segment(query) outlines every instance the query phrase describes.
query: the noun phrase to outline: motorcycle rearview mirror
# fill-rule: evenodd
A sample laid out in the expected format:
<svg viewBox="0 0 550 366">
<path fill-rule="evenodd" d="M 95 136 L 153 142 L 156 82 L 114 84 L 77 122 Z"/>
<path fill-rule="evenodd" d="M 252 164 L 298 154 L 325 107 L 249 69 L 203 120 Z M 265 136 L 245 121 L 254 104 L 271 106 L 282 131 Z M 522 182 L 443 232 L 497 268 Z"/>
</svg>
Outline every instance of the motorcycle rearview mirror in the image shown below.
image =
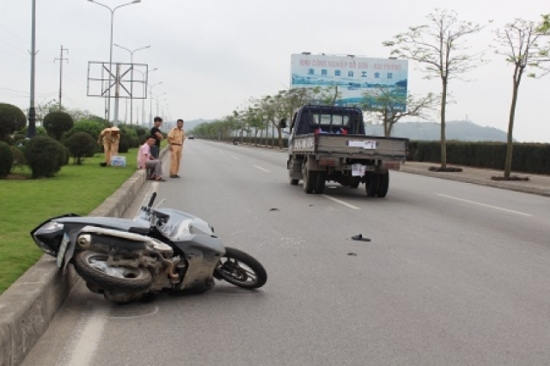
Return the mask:
<svg viewBox="0 0 550 366">
<path fill-rule="evenodd" d="M 282 129 L 287 127 L 286 118 L 282 118 L 279 123 L 279 127 Z"/>
</svg>

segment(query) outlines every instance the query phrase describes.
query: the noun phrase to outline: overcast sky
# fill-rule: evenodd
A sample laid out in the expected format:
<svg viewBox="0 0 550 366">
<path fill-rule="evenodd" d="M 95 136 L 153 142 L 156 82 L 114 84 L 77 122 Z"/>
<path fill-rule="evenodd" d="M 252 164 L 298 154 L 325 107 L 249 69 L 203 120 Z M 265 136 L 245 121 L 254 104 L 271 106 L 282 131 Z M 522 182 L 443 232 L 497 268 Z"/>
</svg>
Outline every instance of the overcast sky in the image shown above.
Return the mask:
<svg viewBox="0 0 550 366">
<path fill-rule="evenodd" d="M 469 38 L 472 51 L 484 49 L 494 42 L 494 30 L 517 18 L 539 21 L 542 13 L 550 13 L 548 0 L 499 1 L 493 0 L 388 0 L 382 1 L 344 0 L 143 0 L 139 3 L 119 8 L 114 14 L 114 43 L 132 50 L 151 45 L 150 49 L 134 52 L 134 62 L 148 64 L 150 69 L 159 68 L 148 75 L 150 84 L 163 83 L 153 88 L 153 94 L 166 94 L 159 97 L 161 110 L 173 119 L 221 118 L 246 103 L 249 98 L 274 94 L 290 85 L 290 54 L 304 52 L 387 58 L 390 51 L 381 44 L 411 26 L 425 24 L 427 15 L 436 8 L 456 10 L 460 19 L 483 23 L 494 20 L 490 26 Z M 103 117 L 104 99 L 87 96 L 88 61 L 109 61 L 110 29 L 110 12 L 105 8 L 86 0 L 37 0 L 36 102 L 40 104 L 59 97 L 59 61 L 61 45 L 69 50 L 64 56 L 70 60 L 63 67 L 63 104 L 70 108 L 85 109 Z M 469 120 L 481 125 L 507 130 L 512 84 L 512 67 L 506 64 L 503 57 L 487 51 L 491 62 L 466 75 L 470 82 L 453 80 L 449 86 L 455 102 L 448 107 L 448 120 Z M 0 0 L 0 102 L 15 104 L 25 110 L 29 107 L 31 23 L 31 0 Z M 550 142 L 550 119 L 548 115 L 550 76 L 539 80 L 525 79 L 521 86 L 513 136 L 520 141 Z M 438 79 L 427 81 L 412 61 L 409 65 L 409 93 L 420 94 L 441 91 Z M 130 52 L 114 47 L 113 61 L 130 62 Z M 134 101 L 134 117 L 141 121 L 142 101 Z M 113 7 L 129 2 L 124 0 L 99 0 L 104 4 Z M 130 118 L 122 100 L 119 115 L 120 119 Z M 145 105 L 148 122 L 150 100 Z M 153 114 L 157 114 L 155 98 Z"/>
</svg>

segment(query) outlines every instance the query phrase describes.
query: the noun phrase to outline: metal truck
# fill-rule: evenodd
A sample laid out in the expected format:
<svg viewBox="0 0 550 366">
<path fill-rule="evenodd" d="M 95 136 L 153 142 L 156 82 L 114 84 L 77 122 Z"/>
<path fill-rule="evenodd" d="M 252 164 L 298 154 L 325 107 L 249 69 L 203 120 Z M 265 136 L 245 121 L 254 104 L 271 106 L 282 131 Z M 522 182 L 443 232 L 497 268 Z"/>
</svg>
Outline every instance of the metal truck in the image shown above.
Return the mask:
<svg viewBox="0 0 550 366">
<path fill-rule="evenodd" d="M 320 105 L 307 105 L 300 108 L 294 115 L 290 125 L 287 166 L 290 184 L 297 185 L 302 179 L 304 191 L 309 194 L 313 193 L 322 194 L 327 181 L 337 182 L 346 187 L 357 188 L 361 183 L 365 183 L 366 193 L 368 197 L 385 197 L 389 188 L 389 168 L 398 169 L 401 162 L 405 161 L 409 139 L 403 138 L 390 138 L 365 135 L 365 130 L 362 111 L 358 108 Z M 280 121 L 280 128 L 287 128 L 286 118 Z"/>
</svg>

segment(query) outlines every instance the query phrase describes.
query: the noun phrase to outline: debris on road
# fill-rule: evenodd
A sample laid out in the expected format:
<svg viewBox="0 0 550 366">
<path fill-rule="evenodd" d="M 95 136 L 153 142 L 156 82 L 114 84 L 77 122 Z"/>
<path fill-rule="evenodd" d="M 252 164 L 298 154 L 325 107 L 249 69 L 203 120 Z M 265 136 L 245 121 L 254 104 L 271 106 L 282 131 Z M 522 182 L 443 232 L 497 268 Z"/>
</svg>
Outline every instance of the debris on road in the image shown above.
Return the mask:
<svg viewBox="0 0 550 366">
<path fill-rule="evenodd" d="M 369 242 L 372 241 L 368 238 L 364 238 L 362 235 L 363 234 L 357 234 L 359 235 L 351 236 L 352 240 L 361 241 L 365 241 Z"/>
</svg>

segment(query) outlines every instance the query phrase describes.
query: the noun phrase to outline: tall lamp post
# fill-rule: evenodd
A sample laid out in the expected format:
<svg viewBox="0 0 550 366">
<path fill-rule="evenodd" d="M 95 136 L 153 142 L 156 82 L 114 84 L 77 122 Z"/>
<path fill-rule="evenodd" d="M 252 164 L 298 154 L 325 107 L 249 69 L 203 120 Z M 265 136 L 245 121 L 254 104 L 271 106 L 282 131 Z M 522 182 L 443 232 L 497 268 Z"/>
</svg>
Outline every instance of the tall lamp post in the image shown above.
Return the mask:
<svg viewBox="0 0 550 366">
<path fill-rule="evenodd" d="M 130 123 L 132 126 L 133 122 L 133 73 L 134 69 L 133 64 L 133 54 L 138 51 L 141 50 L 147 49 L 151 47 L 150 45 L 133 50 L 123 47 L 117 44 L 113 45 L 117 47 L 127 51 L 130 53 L 131 57 L 130 56 L 132 67 L 131 78 L 130 91 L 131 95 L 130 96 Z"/>
<path fill-rule="evenodd" d="M 158 70 L 158 68 L 153 68 L 155 69 L 149 70 L 145 73 L 142 72 L 138 70 L 134 70 L 140 73 L 144 76 L 144 89 L 145 93 L 144 94 L 145 96 L 142 100 L 142 121 L 141 125 L 144 125 L 145 123 L 145 101 L 147 93 L 147 85 L 146 80 L 149 80 L 148 79 L 148 74 L 150 73 Z M 147 79 L 145 77 L 147 74 Z"/>
<path fill-rule="evenodd" d="M 113 40 L 114 22 L 114 12 L 118 9 L 125 6 L 134 4 L 142 2 L 139 0 L 134 0 L 130 2 L 112 8 L 99 2 L 95 0 L 88 0 L 88 1 L 103 7 L 107 8 L 111 13 L 110 41 L 110 49 L 109 68 L 109 72 L 108 97 L 106 105 L 106 118 L 109 122 L 110 118 L 110 104 L 111 92 L 110 92 L 112 85 L 111 86 L 112 66 Z M 119 82 L 115 80 L 116 84 Z"/>
<path fill-rule="evenodd" d="M 163 83 L 162 80 L 161 82 L 151 85 L 149 90 L 150 104 L 150 117 L 149 124 L 151 125 L 153 121 L 152 110 L 152 91 L 153 87 L 157 86 Z"/>
<path fill-rule="evenodd" d="M 35 76 L 36 36 L 36 1 L 32 0 L 32 10 L 31 49 L 31 72 L 30 76 L 31 80 L 30 87 L 30 105 L 28 114 L 29 126 L 27 133 L 27 137 L 31 138 L 35 136 L 36 132 L 36 123 L 35 100 Z"/>
<path fill-rule="evenodd" d="M 158 116 L 159 113 L 159 98 L 162 96 L 166 95 L 168 93 L 163 93 L 156 96 L 157 101 L 156 102 L 156 112 Z M 163 101 L 165 100 L 164 98 Z"/>
</svg>

